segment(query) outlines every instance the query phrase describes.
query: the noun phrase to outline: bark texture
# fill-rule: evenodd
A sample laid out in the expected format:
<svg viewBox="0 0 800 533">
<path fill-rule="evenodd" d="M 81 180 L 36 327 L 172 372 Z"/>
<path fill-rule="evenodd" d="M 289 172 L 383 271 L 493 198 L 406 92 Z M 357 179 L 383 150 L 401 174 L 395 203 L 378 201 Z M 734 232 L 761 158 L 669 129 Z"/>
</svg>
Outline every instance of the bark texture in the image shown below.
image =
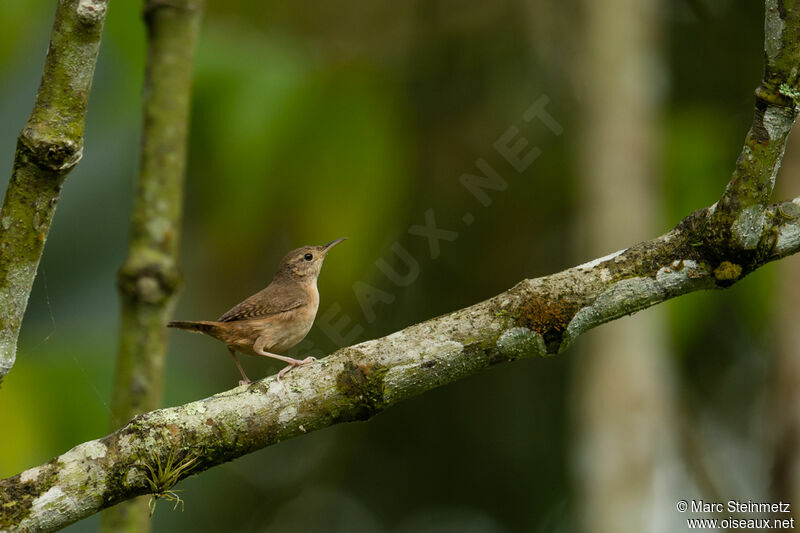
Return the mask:
<svg viewBox="0 0 800 533">
<path fill-rule="evenodd" d="M 150 0 L 145 4 L 144 17 L 147 29 L 148 51 L 145 75 L 143 121 L 139 177 L 132 215 L 128 257 L 119 272 L 118 283 L 121 299 L 121 318 L 118 353 L 112 401 L 111 429 L 116 429 L 136 415 L 161 406 L 164 364 L 167 347 L 167 323 L 172 315 L 181 279 L 178 264 L 178 257 L 189 118 L 193 55 L 200 24 L 202 2 L 198 0 Z M 151 529 L 146 497 L 111 508 L 103 517 L 103 530 L 144 532 Z"/>
<path fill-rule="evenodd" d="M 109 0 L 59 0 L 43 73 L 32 113 L 18 138 L 11 177 L 0 212 L 0 383 L 14 365 L 20 328 L 39 263 L 65 178 L 82 157 L 86 110 L 101 39 L 101 35 Z"/>
<path fill-rule="evenodd" d="M 613 254 L 546 277 L 522 281 L 513 288 L 486 301 L 407 328 L 388 336 L 341 349 L 321 361 L 296 369 L 281 383 L 269 378 L 191 403 L 141 414 L 107 437 L 78 445 L 48 463 L 0 481 L 0 528 L 51 531 L 145 492 L 165 495 L 180 479 L 283 440 L 338 423 L 366 419 L 400 401 L 503 362 L 563 352 L 582 333 L 601 324 L 692 291 L 728 287 L 766 263 L 797 252 L 800 247 L 800 199 L 763 205 L 781 158 L 787 135 L 796 117 L 800 91 L 796 66 L 800 65 L 800 0 L 767 0 L 767 54 L 770 65 L 757 97 L 757 111 L 740 163 L 721 203 L 693 212 L 669 233 Z"/>
<path fill-rule="evenodd" d="M 759 243 L 759 261 L 735 262 L 742 255 L 734 247 L 721 256 L 704 254 L 708 248 L 702 245 L 711 210 L 705 208 L 691 215 L 674 230 L 658 238 L 556 274 L 519 283 L 515 287 L 488 300 L 383 337 L 338 350 L 325 359 L 293 371 L 280 384 L 272 377 L 181 406 L 157 410 L 138 416 L 117 431 L 101 439 L 83 443 L 46 464 L 0 481 L 0 528 L 26 528 L 32 531 L 52 531 L 133 497 L 152 492 L 165 494 L 179 479 L 284 440 L 338 423 L 367 419 L 386 408 L 405 399 L 472 374 L 499 363 L 563 352 L 584 330 L 695 290 L 727 287 L 765 263 L 800 250 L 800 199 L 769 206 L 767 218 L 777 222 L 767 227 Z M 176 476 L 153 476 L 152 471 L 169 461 L 184 469 Z"/>
</svg>

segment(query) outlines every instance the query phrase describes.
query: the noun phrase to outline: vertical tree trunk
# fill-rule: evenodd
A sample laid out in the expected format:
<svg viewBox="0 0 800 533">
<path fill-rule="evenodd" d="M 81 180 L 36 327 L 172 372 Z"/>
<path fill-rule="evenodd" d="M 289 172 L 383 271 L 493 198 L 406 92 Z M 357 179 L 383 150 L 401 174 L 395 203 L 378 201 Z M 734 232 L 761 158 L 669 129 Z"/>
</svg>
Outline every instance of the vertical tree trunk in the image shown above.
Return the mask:
<svg viewBox="0 0 800 533">
<path fill-rule="evenodd" d="M 772 363 L 771 374 L 767 384 L 769 397 L 767 417 L 771 425 L 774 457 L 772 469 L 772 496 L 775 501 L 800 502 L 800 330 L 797 326 L 797 310 L 800 306 L 800 257 L 791 257 L 777 265 L 777 309 L 775 313 L 777 330 L 777 347 Z M 800 182 L 800 142 L 795 138 L 789 144 L 783 166 L 779 190 L 796 195 Z M 800 514 L 795 504 L 790 508 L 794 517 L 800 520 Z"/>
<path fill-rule="evenodd" d="M 586 256 L 601 255 L 641 240 L 660 228 L 656 151 L 658 59 L 659 53 L 658 0 L 585 0 L 584 8 L 586 28 L 581 67 L 583 139 L 580 170 L 582 198 L 582 251 Z M 656 493 L 657 470 L 669 453 L 670 403 L 670 377 L 663 309 L 658 308 L 625 320 L 603 326 L 589 335 L 576 376 L 577 451 L 575 472 L 582 530 L 594 533 L 639 533 L 653 530 L 657 508 L 669 499 Z"/>
<path fill-rule="evenodd" d="M 107 8 L 107 0 L 59 0 L 44 69 L 33 110 L 18 139 L 12 173 L 0 213 L 0 383 L 14 365 L 20 328 L 39 263 L 65 178 L 82 157 L 86 111 Z"/>
<path fill-rule="evenodd" d="M 146 65 L 140 171 L 132 215 L 128 257 L 119 272 L 118 282 L 121 299 L 121 318 L 118 355 L 113 392 L 111 425 L 114 430 L 135 415 L 158 408 L 161 402 L 164 361 L 167 345 L 166 324 L 172 314 L 181 277 L 178 266 L 178 258 L 191 86 L 193 53 L 199 29 L 202 4 L 201 0 L 147 0 L 144 11 L 148 40 L 148 56 Z M 139 498 L 110 509 L 103 517 L 103 529 L 107 531 L 148 531 L 150 527 L 147 498 Z"/>
</svg>

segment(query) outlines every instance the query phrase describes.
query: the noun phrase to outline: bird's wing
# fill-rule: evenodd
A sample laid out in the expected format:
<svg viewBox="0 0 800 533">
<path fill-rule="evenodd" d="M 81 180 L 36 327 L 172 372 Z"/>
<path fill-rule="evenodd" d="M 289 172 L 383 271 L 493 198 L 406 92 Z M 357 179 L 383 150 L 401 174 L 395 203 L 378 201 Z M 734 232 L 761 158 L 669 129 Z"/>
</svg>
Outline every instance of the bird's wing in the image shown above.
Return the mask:
<svg viewBox="0 0 800 533">
<path fill-rule="evenodd" d="M 289 311 L 303 306 L 306 302 L 302 292 L 288 288 L 270 285 L 270 286 L 245 300 L 228 311 L 219 318 L 218 322 L 229 322 L 256 319 Z"/>
</svg>

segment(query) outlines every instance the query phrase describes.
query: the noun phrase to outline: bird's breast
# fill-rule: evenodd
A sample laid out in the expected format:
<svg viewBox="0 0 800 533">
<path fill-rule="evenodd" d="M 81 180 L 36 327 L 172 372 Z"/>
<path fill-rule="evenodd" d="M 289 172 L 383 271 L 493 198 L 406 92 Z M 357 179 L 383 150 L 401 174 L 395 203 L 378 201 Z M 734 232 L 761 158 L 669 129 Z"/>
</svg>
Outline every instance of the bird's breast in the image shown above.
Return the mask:
<svg viewBox="0 0 800 533">
<path fill-rule="evenodd" d="M 262 319 L 257 319 L 253 321 L 252 327 L 258 331 L 258 336 L 264 336 L 267 340 L 264 350 L 274 353 L 281 353 L 291 348 L 300 342 L 309 332 L 313 324 L 319 305 L 319 296 L 315 283 L 307 288 L 307 298 L 305 304 L 292 310 Z"/>
</svg>

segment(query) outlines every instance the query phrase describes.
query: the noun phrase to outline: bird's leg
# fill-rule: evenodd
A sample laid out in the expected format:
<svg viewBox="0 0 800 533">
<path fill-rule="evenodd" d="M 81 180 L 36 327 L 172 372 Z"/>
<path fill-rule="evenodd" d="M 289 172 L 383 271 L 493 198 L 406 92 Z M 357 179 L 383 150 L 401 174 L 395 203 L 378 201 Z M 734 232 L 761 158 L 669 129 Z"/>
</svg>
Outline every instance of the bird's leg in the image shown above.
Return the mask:
<svg viewBox="0 0 800 533">
<path fill-rule="evenodd" d="M 310 363 L 315 362 L 317 359 L 313 357 L 308 357 L 302 360 L 291 359 L 292 362 L 290 363 L 279 372 L 277 378 L 280 382 L 281 377 L 295 367 L 304 365 Z M 275 354 L 264 354 L 269 356 L 273 356 Z"/>
<path fill-rule="evenodd" d="M 312 357 L 308 357 L 302 360 L 295 359 L 290 357 L 276 354 L 264 350 L 266 343 L 266 338 L 262 336 L 258 338 L 254 344 L 254 350 L 257 354 L 273 358 L 284 362 L 289 365 L 285 367 L 278 373 L 277 380 L 280 381 L 283 376 L 292 369 L 299 366 L 314 362 L 318 359 Z"/>
<path fill-rule="evenodd" d="M 239 361 L 235 350 L 229 347 L 228 348 L 230 353 L 233 359 L 243 378 L 243 379 L 239 381 L 239 385 L 249 384 L 251 381 L 246 375 Z"/>
</svg>

